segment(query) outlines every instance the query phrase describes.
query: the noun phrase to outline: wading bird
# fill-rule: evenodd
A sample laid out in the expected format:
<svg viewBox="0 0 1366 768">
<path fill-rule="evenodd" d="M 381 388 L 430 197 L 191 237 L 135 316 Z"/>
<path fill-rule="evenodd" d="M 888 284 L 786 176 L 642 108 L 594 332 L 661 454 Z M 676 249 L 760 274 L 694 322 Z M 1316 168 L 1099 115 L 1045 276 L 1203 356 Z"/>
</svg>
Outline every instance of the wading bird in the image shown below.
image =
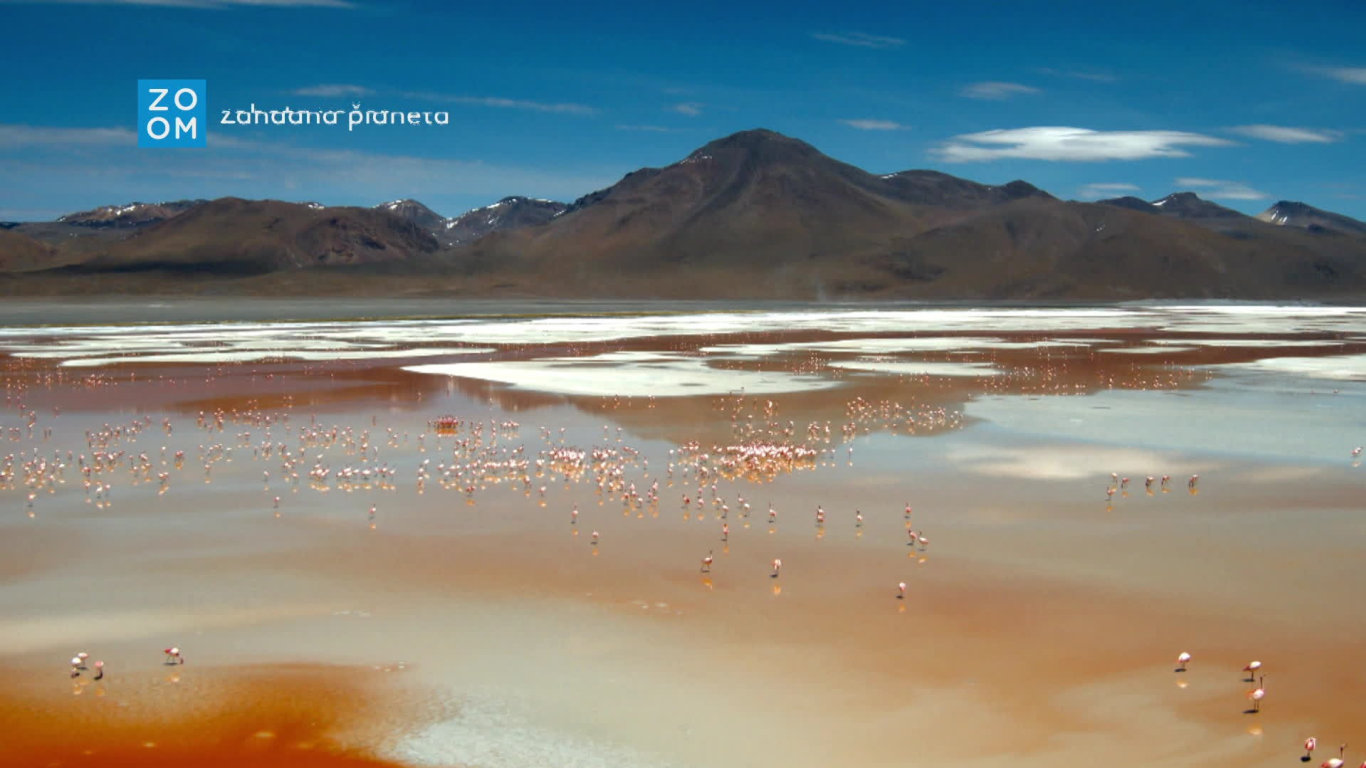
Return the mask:
<svg viewBox="0 0 1366 768">
<path fill-rule="evenodd" d="M 1260 676 L 1258 681 L 1257 688 L 1247 693 L 1248 697 L 1253 703 L 1252 713 L 1256 713 L 1260 711 L 1260 704 L 1266 693 L 1264 686 L 1264 676 Z"/>
<path fill-rule="evenodd" d="M 701 572 L 706 573 L 710 572 L 714 558 L 711 550 L 709 550 L 709 554 L 701 559 Z"/>
<path fill-rule="evenodd" d="M 1186 652 L 1181 652 L 1177 658 L 1178 666 L 1176 671 L 1181 672 L 1186 671 L 1187 665 L 1192 658 L 1190 653 Z"/>
</svg>

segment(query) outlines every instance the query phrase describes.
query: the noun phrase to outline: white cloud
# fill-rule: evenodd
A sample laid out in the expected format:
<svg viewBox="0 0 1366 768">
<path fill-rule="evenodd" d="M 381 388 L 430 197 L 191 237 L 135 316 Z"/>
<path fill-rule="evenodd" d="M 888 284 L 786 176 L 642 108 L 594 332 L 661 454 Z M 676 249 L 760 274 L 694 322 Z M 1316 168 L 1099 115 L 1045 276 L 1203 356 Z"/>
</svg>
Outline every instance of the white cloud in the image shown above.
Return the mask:
<svg viewBox="0 0 1366 768">
<path fill-rule="evenodd" d="M 1227 129 L 1231 132 L 1252 138 L 1282 143 L 1331 143 L 1343 139 L 1343 133 L 1339 131 L 1259 124 L 1232 127 Z"/>
<path fill-rule="evenodd" d="M 1189 177 L 1181 177 L 1174 180 L 1177 186 L 1190 189 L 1197 192 L 1200 196 L 1211 199 L 1242 200 L 1258 200 L 1268 198 L 1268 194 L 1258 191 L 1242 182 L 1227 180 L 1212 179 Z"/>
<path fill-rule="evenodd" d="M 1366 67 L 1351 68 L 1349 67 L 1327 67 L 1310 70 L 1316 73 L 1346 83 L 1353 84 L 1366 85 Z"/>
<path fill-rule="evenodd" d="M 835 33 L 812 33 L 811 37 L 818 40 L 846 45 L 879 49 L 903 46 L 906 40 L 898 38 L 873 35 L 857 32 Z"/>
<path fill-rule="evenodd" d="M 373 94 L 372 90 L 364 86 L 349 84 L 322 84 L 298 89 L 292 91 L 293 95 L 320 97 L 344 97 L 367 96 Z"/>
<path fill-rule="evenodd" d="M 125 128 L 74 128 L 14 125 L 0 125 L 0 149 L 39 146 L 137 146 L 137 137 L 133 130 Z"/>
<path fill-rule="evenodd" d="M 688 116 L 694 117 L 702 114 L 702 110 L 703 104 L 696 102 L 686 102 L 669 106 L 667 110 Z"/>
<path fill-rule="evenodd" d="M 1182 146 L 1230 146 L 1232 141 L 1195 133 L 1161 130 L 1133 131 L 1104 131 L 1062 126 L 1038 126 L 1013 129 L 1001 129 L 955 136 L 931 152 L 939 159 L 946 162 L 981 162 L 1002 159 L 1030 159 L 1054 161 L 1083 161 L 1134 160 L 1163 157 L 1186 157 L 1190 155 Z"/>
<path fill-rule="evenodd" d="M 1038 93 L 1040 89 L 1017 83 L 993 81 L 986 81 L 968 85 L 960 91 L 960 95 L 969 98 L 984 100 L 1004 100 L 1017 96 Z"/>
<path fill-rule="evenodd" d="M 598 110 L 589 106 L 573 103 L 553 103 L 498 97 L 481 97 L 459 96 L 428 92 L 410 92 L 402 95 L 434 102 L 464 104 L 552 113 L 587 115 L 597 114 Z"/>
<path fill-rule="evenodd" d="M 860 130 L 871 131 L 884 131 L 907 130 L 911 127 L 890 120 L 870 119 L 844 119 L 839 121 L 846 125 Z"/>
<path fill-rule="evenodd" d="M 1091 200 L 1118 197 L 1132 194 L 1141 190 L 1139 186 L 1129 183 L 1092 183 L 1081 186 L 1077 194 L 1078 199 Z"/>
</svg>

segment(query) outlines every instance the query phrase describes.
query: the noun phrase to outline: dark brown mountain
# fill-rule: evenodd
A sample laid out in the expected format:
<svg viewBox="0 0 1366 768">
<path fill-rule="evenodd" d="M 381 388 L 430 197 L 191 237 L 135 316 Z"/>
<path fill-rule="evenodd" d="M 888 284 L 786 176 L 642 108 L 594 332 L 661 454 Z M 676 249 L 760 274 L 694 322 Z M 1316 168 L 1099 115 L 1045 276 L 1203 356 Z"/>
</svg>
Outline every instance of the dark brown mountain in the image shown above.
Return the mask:
<svg viewBox="0 0 1366 768">
<path fill-rule="evenodd" d="M 1152 204 L 1062 202 L 1022 181 L 990 187 L 932 171 L 910 171 L 877 176 L 830 158 L 804 142 L 757 129 L 719 139 L 667 167 L 641 169 L 559 211 L 554 203 L 529 207 L 516 197 L 462 216 L 473 241 L 442 248 L 417 223 L 384 210 L 317 207 L 271 201 L 217 200 L 135 231 L 124 239 L 76 238 L 61 242 L 53 262 L 72 264 L 62 270 L 4 279 L 0 291 L 28 292 L 211 290 L 278 294 L 535 295 L 559 297 L 1045 299 L 1132 299 L 1162 297 L 1277 299 L 1366 297 L 1366 236 L 1324 236 L 1302 228 L 1271 225 L 1181 192 Z M 524 219 L 507 215 L 519 207 L 537 214 Z M 305 269 L 346 264 L 350 269 Z"/>
<path fill-rule="evenodd" d="M 1310 232 L 1361 236 L 1366 235 L 1366 223 L 1340 214 L 1324 211 L 1301 202 L 1287 201 L 1280 201 L 1255 217 L 1259 220 L 1273 225 L 1304 229 Z"/>
<path fill-rule="evenodd" d="M 146 228 L 125 239 L 114 242 L 80 265 L 87 271 L 115 271 L 159 269 L 232 274 L 405 260 L 437 249 L 435 238 L 412 222 L 384 212 L 359 208 L 333 208 L 268 200 L 259 202 L 226 197 L 193 208 L 185 213 Z"/>
<path fill-rule="evenodd" d="M 444 221 L 437 234 L 443 243 L 453 245 L 473 242 L 493 232 L 537 226 L 546 223 L 563 213 L 569 207 L 561 202 L 517 196 L 510 196 L 488 206 L 471 210 L 455 218 Z"/>
<path fill-rule="evenodd" d="M 0 228 L 0 272 L 27 272 L 53 268 L 56 249 L 11 228 Z"/>
<path fill-rule="evenodd" d="M 198 199 L 156 203 L 135 202 L 123 205 L 104 206 L 94 209 L 65 215 L 58 218 L 58 222 L 79 226 L 127 228 L 138 227 L 167 219 L 207 202 L 206 200 Z"/>
<path fill-rule="evenodd" d="M 1001 186 L 983 185 L 936 171 L 922 170 L 911 170 L 880 176 L 897 199 L 911 203 L 957 209 L 985 207 L 1027 197 L 1052 198 L 1047 193 L 1023 181 L 1016 180 Z"/>
<path fill-rule="evenodd" d="M 1133 196 L 1124 196 L 1116 198 L 1097 200 L 1096 204 L 1101 205 L 1105 205 L 1129 209 L 1152 214 L 1159 214 L 1161 210 L 1152 203 Z"/>
<path fill-rule="evenodd" d="M 914 171 L 877 176 L 831 159 L 803 142 L 762 130 L 744 132 L 710 143 L 672 166 L 635 171 L 613 186 L 581 198 L 563 215 L 535 230 L 496 233 L 450 253 L 449 263 L 465 278 L 527 291 L 548 290 L 571 295 L 643 295 L 740 297 L 863 296 L 1034 298 L 1135 298 L 1152 296 L 1291 297 L 1366 291 L 1366 241 L 1330 248 L 1184 192 L 1136 207 L 1061 202 L 1021 181 L 995 188 L 932 172 Z"/>
<path fill-rule="evenodd" d="M 1124 197 L 1098 201 L 1100 204 L 1126 208 L 1163 217 L 1182 220 L 1239 239 L 1256 238 L 1259 233 L 1264 234 L 1264 229 L 1256 219 L 1240 212 L 1203 199 L 1193 192 L 1178 192 L 1149 203 L 1134 197 Z"/>
<path fill-rule="evenodd" d="M 777 269 L 789 261 L 801 266 L 812 259 L 829 259 L 877 245 L 889 232 L 920 228 L 922 217 L 939 211 L 922 210 L 897 198 L 894 184 L 825 156 L 808 144 L 767 131 L 746 131 L 708 144 L 672 166 L 644 169 L 628 174 L 618 184 L 583 197 L 543 228 L 491 234 L 457 255 L 476 269 L 493 266 L 544 271 L 556 281 L 571 275 L 591 286 L 595 279 L 616 275 L 644 277 L 657 273 L 691 269 Z"/>
<path fill-rule="evenodd" d="M 1194 192 L 1177 192 L 1153 202 L 1153 206 L 1162 215 L 1180 219 L 1230 219 L 1237 220 L 1250 218 L 1245 214 L 1200 198 Z"/>
<path fill-rule="evenodd" d="M 447 222 L 446 218 L 435 212 L 420 202 L 410 199 L 401 199 L 374 206 L 376 210 L 382 210 L 413 222 L 421 228 L 434 234 L 442 230 Z"/>
</svg>

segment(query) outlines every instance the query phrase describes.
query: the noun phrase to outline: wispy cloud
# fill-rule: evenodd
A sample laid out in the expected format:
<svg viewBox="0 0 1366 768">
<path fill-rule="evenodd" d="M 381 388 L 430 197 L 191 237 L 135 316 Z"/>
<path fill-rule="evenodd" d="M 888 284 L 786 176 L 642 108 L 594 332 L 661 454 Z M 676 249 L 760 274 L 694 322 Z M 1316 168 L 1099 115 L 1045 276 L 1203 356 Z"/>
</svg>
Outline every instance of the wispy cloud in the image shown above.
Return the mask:
<svg viewBox="0 0 1366 768">
<path fill-rule="evenodd" d="M 293 90 L 292 94 L 301 96 L 322 97 L 352 97 L 367 96 L 374 93 L 371 89 L 363 86 L 350 84 L 322 84 Z"/>
<path fill-rule="evenodd" d="M 906 40 L 893 37 L 873 35 L 859 32 L 846 32 L 844 33 L 812 33 L 811 37 L 818 40 L 852 46 L 880 49 L 896 47 L 904 45 Z"/>
<path fill-rule="evenodd" d="M 704 105 L 697 102 L 684 102 L 669 106 L 666 110 L 692 117 L 701 116 Z"/>
<path fill-rule="evenodd" d="M 60 208 L 71 210 L 125 200 L 231 196 L 319 201 L 328 204 L 367 205 L 383 199 L 415 197 L 439 209 L 463 210 L 466 204 L 516 194 L 568 200 L 611 184 L 623 173 L 619 168 L 572 167 L 549 169 L 469 159 L 307 147 L 281 141 L 226 141 L 222 133 L 210 135 L 208 149 L 181 152 L 137 149 L 134 131 L 121 129 L 73 129 L 0 125 L 0 208 Z"/>
<path fill-rule="evenodd" d="M 1366 85 L 1366 67 L 1317 67 L 1308 69 L 1310 72 L 1346 83 L 1361 85 Z"/>
<path fill-rule="evenodd" d="M 1226 130 L 1239 135 L 1268 141 L 1293 144 L 1304 143 L 1331 143 L 1341 140 L 1345 134 L 1339 131 L 1259 124 L 1232 127 Z"/>
<path fill-rule="evenodd" d="M 211 9 L 222 9 L 236 7 L 309 7 L 332 8 L 354 8 L 356 3 L 345 0 L 0 0 L 0 4 L 42 3 L 61 4 L 106 5 L 127 5 Z"/>
<path fill-rule="evenodd" d="M 1256 200 L 1268 198 L 1268 194 L 1259 191 L 1242 182 L 1226 180 L 1186 177 L 1181 177 L 1174 180 L 1177 186 L 1195 191 L 1201 196 L 1212 199 L 1243 200 Z"/>
<path fill-rule="evenodd" d="M 575 103 L 554 103 L 498 97 L 480 97 L 452 95 L 428 92 L 407 92 L 405 96 L 434 102 L 464 104 L 550 113 L 556 113 L 582 115 L 592 115 L 598 112 L 597 108 Z"/>
<path fill-rule="evenodd" d="M 1132 194 L 1141 190 L 1139 186 L 1129 183 L 1093 183 L 1084 185 L 1078 189 L 1077 195 L 1078 199 L 1091 200 L 1118 197 Z"/>
<path fill-rule="evenodd" d="M 619 124 L 614 126 L 616 130 L 636 132 L 670 133 L 679 132 L 679 129 L 656 125 L 640 124 Z"/>
<path fill-rule="evenodd" d="M 42 146 L 56 147 L 95 146 L 137 146 L 137 137 L 133 130 L 125 128 L 74 128 L 19 125 L 0 125 L 0 149 Z"/>
<path fill-rule="evenodd" d="M 986 81 L 968 85 L 960 91 L 960 95 L 968 98 L 984 100 L 1005 100 L 1017 96 L 1038 93 L 1039 89 L 1018 83 L 994 81 Z"/>
<path fill-rule="evenodd" d="M 1182 147 L 1195 146 L 1230 146 L 1232 141 L 1195 133 L 1163 130 L 1129 131 L 1104 131 L 1062 126 L 1039 126 L 1014 129 L 1002 129 L 956 136 L 931 151 L 934 156 L 945 162 L 982 162 L 1003 159 L 1024 159 L 1089 162 L 1115 160 L 1134 160 L 1167 157 L 1186 157 L 1190 155 Z"/>
<path fill-rule="evenodd" d="M 911 127 L 894 121 L 875 119 L 844 119 L 839 121 L 843 124 L 860 130 L 869 131 L 884 131 L 907 130 Z"/>
</svg>

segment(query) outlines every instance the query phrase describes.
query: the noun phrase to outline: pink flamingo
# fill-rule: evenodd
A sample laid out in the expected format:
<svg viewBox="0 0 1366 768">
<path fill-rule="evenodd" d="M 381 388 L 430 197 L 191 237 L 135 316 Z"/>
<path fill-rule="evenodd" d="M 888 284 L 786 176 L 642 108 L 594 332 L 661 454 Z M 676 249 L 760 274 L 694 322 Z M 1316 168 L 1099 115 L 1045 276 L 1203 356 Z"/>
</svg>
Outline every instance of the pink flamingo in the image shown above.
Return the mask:
<svg viewBox="0 0 1366 768">
<path fill-rule="evenodd" d="M 94 662 L 95 673 L 93 677 L 94 680 L 101 680 L 104 675 L 104 661 L 98 660 Z"/>
<path fill-rule="evenodd" d="M 771 578 L 776 578 L 779 576 L 782 565 L 782 560 L 779 558 L 775 558 L 772 562 L 772 569 Z"/>
<path fill-rule="evenodd" d="M 1260 704 L 1266 693 L 1264 686 L 1264 676 L 1260 676 L 1258 682 L 1258 687 L 1248 693 L 1248 697 L 1253 703 L 1252 713 L 1256 713 L 1260 711 Z"/>
<path fill-rule="evenodd" d="M 1262 667 L 1262 662 L 1255 660 L 1247 664 L 1243 669 L 1244 672 L 1248 672 L 1249 674 L 1245 681 L 1248 682 L 1253 682 L 1255 673 Z"/>
<path fill-rule="evenodd" d="M 1177 657 L 1178 666 L 1176 670 L 1178 672 L 1185 672 L 1189 661 L 1192 659 L 1191 654 L 1183 651 Z"/>
<path fill-rule="evenodd" d="M 1345 751 L 1346 743 L 1340 745 L 1339 752 L 1339 756 L 1325 761 L 1321 764 L 1320 768 L 1341 768 L 1344 764 L 1344 760 L 1343 755 Z"/>
<path fill-rule="evenodd" d="M 1304 746 L 1306 753 L 1301 759 L 1302 762 L 1308 762 L 1311 758 L 1313 750 L 1316 748 L 1317 744 L 1316 738 L 1311 736 L 1305 740 Z"/>
<path fill-rule="evenodd" d="M 711 550 L 709 550 L 709 554 L 701 560 L 701 572 L 705 573 L 709 573 L 714 560 L 713 554 Z"/>
<path fill-rule="evenodd" d="M 906 593 L 907 587 L 907 583 L 903 581 L 898 583 L 898 592 L 897 599 L 904 599 Z"/>
</svg>

